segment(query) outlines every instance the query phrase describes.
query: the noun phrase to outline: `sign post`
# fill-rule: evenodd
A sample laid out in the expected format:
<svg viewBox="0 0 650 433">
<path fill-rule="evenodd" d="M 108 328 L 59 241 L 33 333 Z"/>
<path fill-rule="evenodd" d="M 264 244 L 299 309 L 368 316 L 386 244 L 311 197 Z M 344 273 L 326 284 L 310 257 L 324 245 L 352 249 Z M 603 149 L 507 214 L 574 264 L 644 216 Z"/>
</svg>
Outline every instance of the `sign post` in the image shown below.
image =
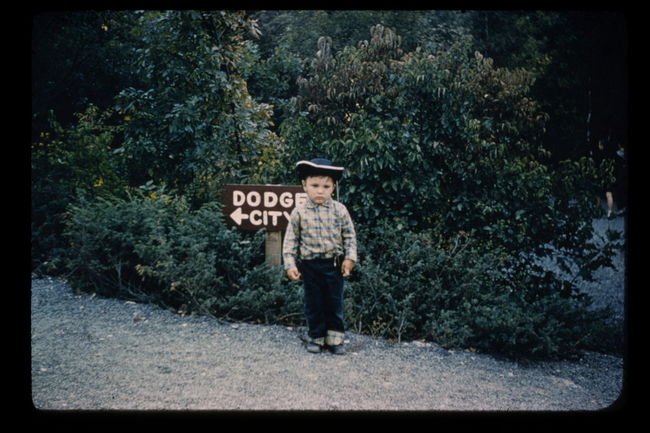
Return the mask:
<svg viewBox="0 0 650 433">
<path fill-rule="evenodd" d="M 273 267 L 277 267 L 282 265 L 282 231 L 267 231 L 265 235 L 265 257 L 266 261 L 269 265 Z"/>
<path fill-rule="evenodd" d="M 281 266 L 282 231 L 286 230 L 292 209 L 298 204 L 304 203 L 307 199 L 307 195 L 301 186 L 271 185 L 224 185 L 222 192 L 222 197 L 224 205 L 223 210 L 227 223 L 235 226 L 242 230 L 258 230 L 262 228 L 266 228 L 265 252 L 266 262 L 271 266 Z"/>
</svg>

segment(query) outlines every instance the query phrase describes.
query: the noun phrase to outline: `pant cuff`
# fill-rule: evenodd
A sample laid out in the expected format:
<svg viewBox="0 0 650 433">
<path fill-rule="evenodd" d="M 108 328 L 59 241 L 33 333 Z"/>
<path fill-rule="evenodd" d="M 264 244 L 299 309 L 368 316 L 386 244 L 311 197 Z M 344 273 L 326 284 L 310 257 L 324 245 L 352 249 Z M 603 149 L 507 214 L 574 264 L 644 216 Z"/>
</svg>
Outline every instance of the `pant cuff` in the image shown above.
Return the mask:
<svg viewBox="0 0 650 433">
<path fill-rule="evenodd" d="M 334 346 L 339 345 L 343 343 L 344 335 L 344 333 L 339 331 L 327 330 L 327 335 L 325 339 L 325 343 L 329 346 Z"/>
<path fill-rule="evenodd" d="M 311 343 L 316 344 L 320 346 L 324 346 L 325 344 L 325 337 L 319 337 L 317 338 L 310 338 L 309 341 Z"/>
</svg>

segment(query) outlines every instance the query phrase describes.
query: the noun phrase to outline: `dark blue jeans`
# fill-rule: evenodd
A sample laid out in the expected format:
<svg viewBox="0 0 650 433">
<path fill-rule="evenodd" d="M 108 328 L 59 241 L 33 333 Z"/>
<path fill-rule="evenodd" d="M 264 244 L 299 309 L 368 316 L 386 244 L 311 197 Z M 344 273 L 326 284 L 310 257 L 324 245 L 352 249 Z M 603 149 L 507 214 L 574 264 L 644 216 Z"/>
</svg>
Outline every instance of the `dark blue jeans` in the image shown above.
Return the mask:
<svg viewBox="0 0 650 433">
<path fill-rule="evenodd" d="M 336 267 L 333 259 L 321 260 L 306 260 L 299 263 L 298 267 L 303 279 L 304 291 L 304 308 L 308 329 L 309 338 L 316 339 L 328 337 L 328 331 L 334 331 L 338 333 L 344 333 L 343 306 L 343 298 L 344 280 L 338 265 Z"/>
</svg>

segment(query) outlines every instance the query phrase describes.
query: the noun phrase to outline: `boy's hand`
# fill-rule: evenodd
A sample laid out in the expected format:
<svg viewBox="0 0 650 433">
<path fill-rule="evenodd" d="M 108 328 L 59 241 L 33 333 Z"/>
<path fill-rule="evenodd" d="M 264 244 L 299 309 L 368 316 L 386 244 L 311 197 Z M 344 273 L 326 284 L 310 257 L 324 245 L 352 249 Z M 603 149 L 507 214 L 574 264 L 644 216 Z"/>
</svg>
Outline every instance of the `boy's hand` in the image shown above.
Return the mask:
<svg viewBox="0 0 650 433">
<path fill-rule="evenodd" d="M 289 279 L 295 281 L 299 280 L 301 275 L 297 267 L 293 267 L 287 270 L 287 275 Z"/>
<path fill-rule="evenodd" d="M 344 260 L 341 267 L 343 277 L 347 277 L 349 276 L 354 265 L 354 262 L 351 260 Z"/>
</svg>

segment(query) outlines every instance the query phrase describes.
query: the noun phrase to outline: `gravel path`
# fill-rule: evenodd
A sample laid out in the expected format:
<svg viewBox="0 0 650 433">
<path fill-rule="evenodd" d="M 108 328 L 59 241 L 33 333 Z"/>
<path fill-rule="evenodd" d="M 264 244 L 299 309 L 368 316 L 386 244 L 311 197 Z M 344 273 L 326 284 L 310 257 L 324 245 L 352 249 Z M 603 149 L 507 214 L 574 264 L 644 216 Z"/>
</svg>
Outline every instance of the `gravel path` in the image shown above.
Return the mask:
<svg viewBox="0 0 650 433">
<path fill-rule="evenodd" d="M 304 330 L 278 326 L 224 323 L 205 316 L 183 316 L 149 305 L 75 294 L 63 281 L 47 278 L 32 280 L 31 302 L 32 400 L 36 409 L 119 410 L 282 410 L 413 411 L 426 410 L 555 411 L 596 410 L 610 407 L 620 396 L 623 383 L 623 358 L 588 352 L 580 361 L 536 362 L 526 365 L 481 354 L 446 350 L 435 344 L 417 342 L 393 344 L 366 336 L 348 333 L 346 356 L 307 353 L 300 338 Z M 623 271 L 620 266 L 586 289 L 598 293 L 609 293 L 600 300 L 623 312 Z"/>
</svg>

